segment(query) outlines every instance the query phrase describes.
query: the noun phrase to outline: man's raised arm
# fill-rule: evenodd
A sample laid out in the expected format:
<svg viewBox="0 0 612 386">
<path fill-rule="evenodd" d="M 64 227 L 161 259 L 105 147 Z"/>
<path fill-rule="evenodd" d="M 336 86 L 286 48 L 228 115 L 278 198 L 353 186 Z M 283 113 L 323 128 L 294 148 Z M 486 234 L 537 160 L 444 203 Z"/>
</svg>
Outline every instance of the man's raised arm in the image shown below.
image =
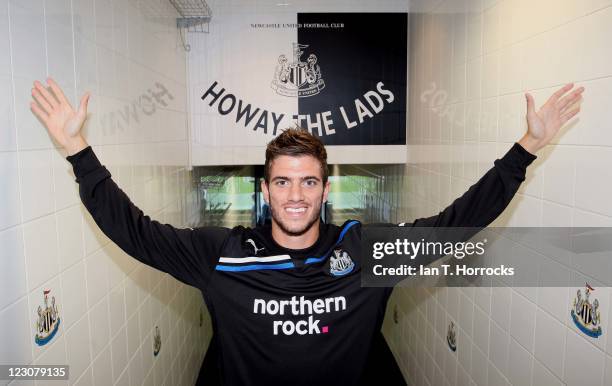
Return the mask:
<svg viewBox="0 0 612 386">
<path fill-rule="evenodd" d="M 570 83 L 555 92 L 540 109 L 536 112 L 534 98 L 526 92 L 528 132 L 500 159 L 496 160 L 493 167 L 475 184 L 470 187 L 468 191 L 437 215 L 431 217 L 418 219 L 412 223 L 406 225 L 418 227 L 486 227 L 500 215 L 510 202 L 520 185 L 525 180 L 526 168 L 536 158 L 535 153 L 549 143 L 563 125 L 580 111 L 580 107 L 575 105 L 580 101 L 583 87 L 572 90 L 574 84 Z"/>
<path fill-rule="evenodd" d="M 207 227 L 195 229 L 180 229 L 152 220 L 136 207 L 122 190 L 112 181 L 110 173 L 99 161 L 93 151 L 82 136 L 80 131 L 86 119 L 89 94 L 85 94 L 81 99 L 78 111 L 74 110 L 55 81 L 49 78 L 50 93 L 40 82 L 36 81 L 32 90 L 32 95 L 35 101 L 31 103 L 31 109 L 46 126 L 50 134 L 70 154 L 67 158 L 71 163 L 78 183 L 81 200 L 101 230 L 126 253 L 144 263 L 172 275 L 180 281 L 204 289 L 215 266 L 220 248 L 229 232 L 226 228 Z"/>
</svg>

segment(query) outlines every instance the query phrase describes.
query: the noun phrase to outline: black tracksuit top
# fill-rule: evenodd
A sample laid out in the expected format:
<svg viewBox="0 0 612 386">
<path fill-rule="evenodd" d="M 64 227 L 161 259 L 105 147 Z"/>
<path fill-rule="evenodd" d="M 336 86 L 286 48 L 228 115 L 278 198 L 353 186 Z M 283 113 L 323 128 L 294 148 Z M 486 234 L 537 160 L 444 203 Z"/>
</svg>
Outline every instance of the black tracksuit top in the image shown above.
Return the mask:
<svg viewBox="0 0 612 386">
<path fill-rule="evenodd" d="M 109 171 L 100 162 L 89 147 L 68 158 L 80 187 L 80 198 L 102 231 L 126 253 L 147 265 L 168 273 L 180 281 L 200 289 L 211 316 L 214 331 L 212 347 L 216 350 L 214 365 L 200 379 L 203 383 L 218 376 L 220 384 L 233 386 L 260 385 L 359 385 L 379 383 L 389 374 L 395 375 L 395 384 L 403 384 L 396 364 L 380 332 L 387 302 L 393 288 L 361 288 L 361 225 L 358 221 L 348 221 L 341 226 L 320 223 L 320 237 L 314 245 L 304 250 L 290 250 L 277 245 L 272 238 L 270 227 L 244 228 L 205 227 L 194 229 L 179 229 L 152 220 L 136 207 L 111 178 Z M 486 227 L 504 210 L 525 178 L 526 167 L 536 158 L 517 143 L 475 184 L 438 215 L 416 220 L 406 226 L 473 227 Z M 330 256 L 338 248 L 350 255 L 354 265 L 330 266 Z"/>
</svg>

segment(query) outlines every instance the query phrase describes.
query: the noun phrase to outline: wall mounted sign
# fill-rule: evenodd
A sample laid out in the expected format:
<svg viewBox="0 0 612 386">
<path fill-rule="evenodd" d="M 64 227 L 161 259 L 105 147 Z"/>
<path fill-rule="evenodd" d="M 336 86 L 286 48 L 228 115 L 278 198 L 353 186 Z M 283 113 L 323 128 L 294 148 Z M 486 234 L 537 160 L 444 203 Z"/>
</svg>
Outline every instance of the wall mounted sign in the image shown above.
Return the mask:
<svg viewBox="0 0 612 386">
<path fill-rule="evenodd" d="M 407 44 L 407 13 L 297 13 L 297 23 L 252 23 L 248 35 L 233 39 L 232 32 L 245 26 L 239 23 L 226 38 L 231 44 L 218 44 L 219 37 L 209 35 L 204 45 L 208 50 L 201 60 L 206 68 L 202 73 L 199 110 L 202 116 L 197 122 L 202 132 L 214 137 L 218 145 L 248 145 L 246 136 L 257 134 L 263 145 L 283 129 L 299 125 L 319 137 L 328 145 L 406 145 Z M 231 138 L 235 143 L 223 143 L 224 138 Z M 240 22 L 227 18 L 232 23 Z"/>
<path fill-rule="evenodd" d="M 54 295 L 52 297 L 49 305 L 49 295 L 51 290 L 43 290 L 44 302 L 44 309 L 39 304 L 37 311 L 38 318 L 36 322 L 36 328 L 35 343 L 40 346 L 43 346 L 53 339 L 57 332 L 60 324 L 60 318 Z"/>
<path fill-rule="evenodd" d="M 601 322 L 601 318 L 599 310 L 599 303 L 598 299 L 594 299 L 591 303 L 590 294 L 595 290 L 586 282 L 585 289 L 585 295 L 583 299 L 581 290 L 577 290 L 576 298 L 574 300 L 572 309 L 570 313 L 573 321 L 578 329 L 585 334 L 593 338 L 598 338 L 602 333 Z"/>
</svg>

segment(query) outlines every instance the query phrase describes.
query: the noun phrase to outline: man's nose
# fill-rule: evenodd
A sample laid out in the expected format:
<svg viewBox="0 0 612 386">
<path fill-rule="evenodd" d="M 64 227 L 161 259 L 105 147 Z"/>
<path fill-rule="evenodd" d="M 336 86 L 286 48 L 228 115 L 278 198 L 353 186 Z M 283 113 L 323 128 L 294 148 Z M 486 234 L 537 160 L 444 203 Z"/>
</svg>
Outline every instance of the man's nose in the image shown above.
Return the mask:
<svg viewBox="0 0 612 386">
<path fill-rule="evenodd" d="M 301 184 L 297 183 L 299 184 L 291 184 L 290 190 L 289 193 L 289 199 L 292 201 L 301 201 L 303 198 L 303 190 Z"/>
</svg>

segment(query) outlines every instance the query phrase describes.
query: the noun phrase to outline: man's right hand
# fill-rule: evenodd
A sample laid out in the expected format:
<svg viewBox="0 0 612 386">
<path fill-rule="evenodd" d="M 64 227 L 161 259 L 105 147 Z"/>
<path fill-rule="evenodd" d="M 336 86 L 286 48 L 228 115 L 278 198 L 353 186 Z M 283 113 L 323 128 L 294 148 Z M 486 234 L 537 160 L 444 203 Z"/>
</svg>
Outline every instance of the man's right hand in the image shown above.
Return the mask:
<svg viewBox="0 0 612 386">
<path fill-rule="evenodd" d="M 48 78 L 47 81 L 51 89 L 52 93 L 39 81 L 35 81 L 32 93 L 35 102 L 31 102 L 31 108 L 35 115 L 44 123 L 53 139 L 56 141 L 67 151 L 68 155 L 72 155 L 82 150 L 88 146 L 80 131 L 87 117 L 87 106 L 90 95 L 88 92 L 81 98 L 79 108 L 75 111 L 59 86 L 52 78 Z"/>
</svg>

